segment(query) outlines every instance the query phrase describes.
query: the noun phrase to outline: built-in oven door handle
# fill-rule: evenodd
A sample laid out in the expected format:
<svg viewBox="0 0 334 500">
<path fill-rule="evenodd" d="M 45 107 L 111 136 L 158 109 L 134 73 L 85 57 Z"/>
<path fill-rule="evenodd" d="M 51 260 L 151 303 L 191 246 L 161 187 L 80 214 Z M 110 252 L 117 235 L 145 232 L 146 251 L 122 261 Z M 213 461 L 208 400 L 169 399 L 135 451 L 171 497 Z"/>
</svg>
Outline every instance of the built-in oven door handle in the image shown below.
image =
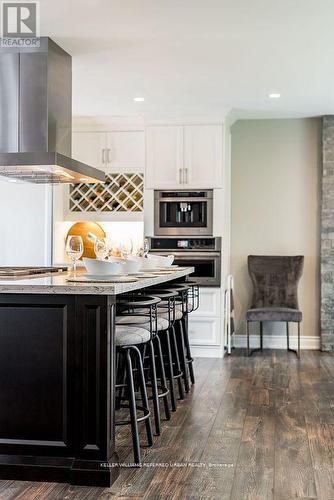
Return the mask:
<svg viewBox="0 0 334 500">
<path fill-rule="evenodd" d="M 221 257 L 221 252 L 217 251 L 206 251 L 208 252 L 192 251 L 193 250 L 183 252 L 179 251 L 172 250 L 168 251 L 164 250 L 163 251 L 157 250 L 153 251 L 151 250 L 152 253 L 156 252 L 157 253 L 162 256 L 167 255 L 173 254 L 175 259 L 182 258 L 186 258 L 190 260 L 193 259 L 203 259 L 203 258 L 208 260 L 211 259 L 216 259 Z"/>
</svg>

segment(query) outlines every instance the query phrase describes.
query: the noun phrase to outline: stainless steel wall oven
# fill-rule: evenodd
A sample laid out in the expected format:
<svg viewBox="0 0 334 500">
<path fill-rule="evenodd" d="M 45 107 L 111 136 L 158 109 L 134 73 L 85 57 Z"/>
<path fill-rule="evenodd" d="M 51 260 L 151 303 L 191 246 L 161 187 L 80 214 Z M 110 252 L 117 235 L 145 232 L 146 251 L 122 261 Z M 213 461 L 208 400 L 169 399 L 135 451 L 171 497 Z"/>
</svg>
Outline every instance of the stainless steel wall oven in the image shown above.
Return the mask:
<svg viewBox="0 0 334 500">
<path fill-rule="evenodd" d="M 154 232 L 155 236 L 209 236 L 213 234 L 213 190 L 195 190 L 187 191 L 176 190 L 172 191 L 155 191 L 154 196 Z"/>
<path fill-rule="evenodd" d="M 221 280 L 221 238 L 150 238 L 150 252 L 165 255 L 174 254 L 175 258 L 174 263 L 178 265 L 186 267 L 193 266 L 196 271 L 189 277 L 194 279 L 202 286 L 220 286 Z"/>
</svg>

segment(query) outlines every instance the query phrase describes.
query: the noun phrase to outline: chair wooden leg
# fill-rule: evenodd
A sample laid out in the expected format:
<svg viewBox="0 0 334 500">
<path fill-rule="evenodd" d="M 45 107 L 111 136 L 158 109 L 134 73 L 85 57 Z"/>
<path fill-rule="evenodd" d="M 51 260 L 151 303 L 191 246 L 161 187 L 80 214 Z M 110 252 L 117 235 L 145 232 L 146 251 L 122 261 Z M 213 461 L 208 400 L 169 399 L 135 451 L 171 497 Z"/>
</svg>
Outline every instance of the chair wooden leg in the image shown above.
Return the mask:
<svg viewBox="0 0 334 500">
<path fill-rule="evenodd" d="M 262 351 L 263 343 L 263 329 L 262 322 L 260 322 L 260 347 L 250 350 L 250 344 L 249 325 L 249 321 L 246 322 L 247 341 L 247 352 L 248 356 L 251 356 L 254 352 L 261 351 Z"/>
<path fill-rule="evenodd" d="M 299 359 L 300 357 L 300 322 L 298 322 L 298 334 L 297 343 L 298 345 L 297 350 L 295 349 L 290 348 L 289 341 L 289 324 L 287 321 L 287 350 L 296 354 Z"/>
</svg>

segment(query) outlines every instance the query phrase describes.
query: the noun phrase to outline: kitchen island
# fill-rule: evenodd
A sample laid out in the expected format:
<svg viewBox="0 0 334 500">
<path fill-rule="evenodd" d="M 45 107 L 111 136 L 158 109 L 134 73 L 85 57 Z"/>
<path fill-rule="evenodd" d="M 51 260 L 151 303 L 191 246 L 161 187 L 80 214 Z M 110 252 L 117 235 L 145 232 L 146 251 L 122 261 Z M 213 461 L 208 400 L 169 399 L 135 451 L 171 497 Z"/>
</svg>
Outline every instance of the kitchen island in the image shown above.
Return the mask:
<svg viewBox="0 0 334 500">
<path fill-rule="evenodd" d="M 36 481 L 55 481 L 75 484 L 109 486 L 118 476 L 117 455 L 115 450 L 114 397 L 115 346 L 114 341 L 114 323 L 116 295 L 173 280 L 183 280 L 194 271 L 189 267 L 127 283 L 80 283 L 68 282 L 68 273 L 39 277 L 23 277 L 0 281 L 0 478 Z"/>
</svg>

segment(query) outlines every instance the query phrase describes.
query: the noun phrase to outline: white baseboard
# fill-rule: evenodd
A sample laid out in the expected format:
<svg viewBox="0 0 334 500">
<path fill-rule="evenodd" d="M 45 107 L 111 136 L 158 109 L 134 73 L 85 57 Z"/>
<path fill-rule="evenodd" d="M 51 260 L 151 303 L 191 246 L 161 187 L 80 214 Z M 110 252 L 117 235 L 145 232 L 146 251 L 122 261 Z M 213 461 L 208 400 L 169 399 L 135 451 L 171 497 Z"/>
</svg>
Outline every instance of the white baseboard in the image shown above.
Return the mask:
<svg viewBox="0 0 334 500">
<path fill-rule="evenodd" d="M 286 349 L 287 344 L 285 335 L 263 335 L 263 348 L 280 349 Z M 300 343 L 301 349 L 320 350 L 320 337 L 316 336 L 300 336 Z M 233 335 L 234 343 L 235 348 L 245 348 L 247 345 L 247 340 L 246 335 Z M 259 346 L 259 335 L 250 335 L 250 346 L 254 348 Z M 297 337 L 290 335 L 290 348 L 296 348 L 297 344 Z"/>
<path fill-rule="evenodd" d="M 201 346 L 195 345 L 197 346 L 191 346 L 191 353 L 193 357 L 197 357 L 216 358 L 221 358 L 224 356 L 224 352 L 222 346 Z"/>
</svg>

